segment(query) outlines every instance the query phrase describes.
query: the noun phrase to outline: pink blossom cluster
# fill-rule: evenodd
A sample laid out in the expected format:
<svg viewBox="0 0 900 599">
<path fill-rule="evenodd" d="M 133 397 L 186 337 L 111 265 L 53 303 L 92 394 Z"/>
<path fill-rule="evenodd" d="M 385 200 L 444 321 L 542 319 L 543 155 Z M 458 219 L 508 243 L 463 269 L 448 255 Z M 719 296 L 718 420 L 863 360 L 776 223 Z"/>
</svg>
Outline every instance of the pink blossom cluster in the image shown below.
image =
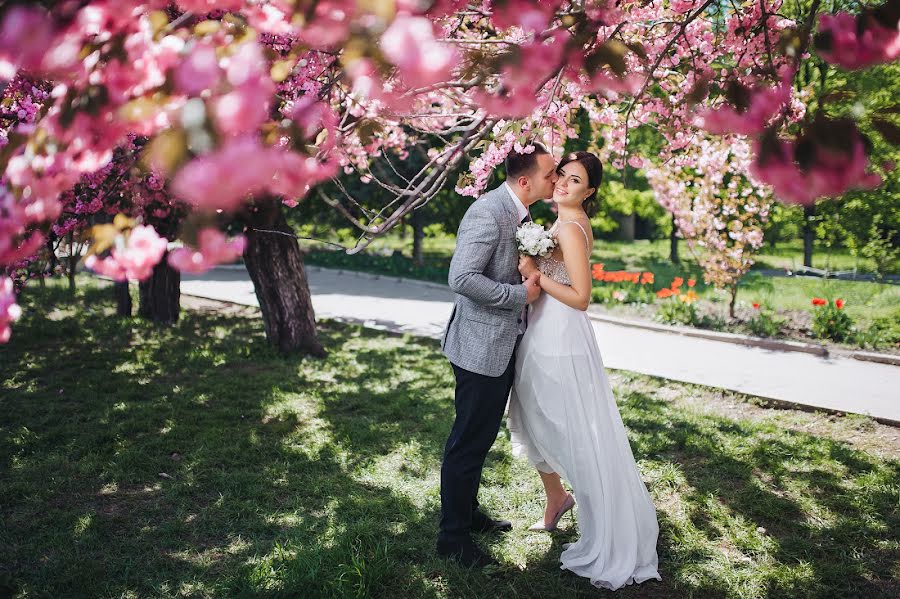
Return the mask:
<svg viewBox="0 0 900 599">
<path fill-rule="evenodd" d="M 175 195 L 198 209 L 209 211 L 218 210 L 233 211 L 242 202 L 255 195 L 266 193 L 284 196 L 291 200 L 304 197 L 312 186 L 334 176 L 338 167 L 334 161 L 323 162 L 313 157 L 269 146 L 264 146 L 255 137 L 244 137 L 235 140 L 222 148 L 196 158 L 183 167 L 176 175 L 172 184 L 172 190 Z"/>
<path fill-rule="evenodd" d="M 0 280 L 0 343 L 7 343 L 11 337 L 11 324 L 20 318 L 21 314 L 21 309 L 16 302 L 16 296 L 13 281 L 7 277 L 2 277 Z"/>
<path fill-rule="evenodd" d="M 43 244 L 47 236 L 37 227 L 43 223 L 52 222 L 59 214 L 60 206 L 58 202 L 47 202 L 41 199 L 33 201 L 20 201 L 5 186 L 0 186 L 0 267 L 7 267 L 33 256 Z"/>
<path fill-rule="evenodd" d="M 502 69 L 496 89 L 491 90 L 487 89 L 476 92 L 474 100 L 488 114 L 513 118 L 529 116 L 540 104 L 541 90 L 536 88 L 537 82 L 545 81 L 545 86 L 549 84 L 548 80 L 555 69 L 562 66 L 568 35 L 560 32 L 543 40 L 538 40 L 518 47 L 518 55 Z"/>
<path fill-rule="evenodd" d="M 399 70 L 400 76 L 408 87 L 415 88 L 427 86 L 450 78 L 452 70 L 459 61 L 459 54 L 451 45 L 435 41 L 433 21 L 425 17 L 399 14 L 380 38 L 380 46 L 384 54 Z"/>
<path fill-rule="evenodd" d="M 116 243 L 107 257 L 100 258 L 95 255 L 88 256 L 85 260 L 85 266 L 98 274 L 109 277 L 115 281 L 138 280 L 145 280 L 152 275 L 153 269 L 162 258 L 166 251 L 167 241 L 164 237 L 160 237 L 152 226 L 144 225 L 139 225 L 123 236 L 117 238 Z"/>
<path fill-rule="evenodd" d="M 754 135 L 762 132 L 772 119 L 791 98 L 791 83 L 792 77 L 786 77 L 776 88 L 762 87 L 749 91 L 748 106 L 742 109 L 736 108 L 728 104 L 723 104 L 716 108 L 703 111 L 696 119 L 695 124 L 713 134 L 725 134 Z"/>
<path fill-rule="evenodd" d="M 527 32 L 540 32 L 550 26 L 551 19 L 555 13 L 565 3 L 560 0 L 506 0 L 502 2 L 492 2 L 492 8 L 491 19 L 493 24 L 500 29 L 505 29 L 511 27 L 517 27 Z"/>
<path fill-rule="evenodd" d="M 821 15 L 819 19 L 819 34 L 817 38 L 818 53 L 826 61 L 850 70 L 858 69 L 877 64 L 892 62 L 900 57 L 900 23 L 895 23 L 892 28 L 885 27 L 873 18 L 859 18 L 844 11 L 833 15 Z"/>
<path fill-rule="evenodd" d="M 244 236 L 237 236 L 228 241 L 221 231 L 210 228 L 204 228 L 198 234 L 198 246 L 196 250 L 185 248 L 178 248 L 171 251 L 167 258 L 169 265 L 179 271 L 194 274 L 202 273 L 219 264 L 229 263 L 241 256 L 245 248 L 246 242 Z"/>
<path fill-rule="evenodd" d="M 851 141 L 849 150 L 837 151 L 819 145 L 815 147 L 815 157 L 811 164 L 802 167 L 795 157 L 798 143 L 794 141 L 779 141 L 774 149 L 764 153 L 758 142 L 756 148 L 758 157 L 748 170 L 757 181 L 771 186 L 776 196 L 786 201 L 807 205 L 822 197 L 838 197 L 852 189 L 873 189 L 881 184 L 881 176 L 867 171 L 869 162 L 862 140 L 858 137 Z"/>
</svg>

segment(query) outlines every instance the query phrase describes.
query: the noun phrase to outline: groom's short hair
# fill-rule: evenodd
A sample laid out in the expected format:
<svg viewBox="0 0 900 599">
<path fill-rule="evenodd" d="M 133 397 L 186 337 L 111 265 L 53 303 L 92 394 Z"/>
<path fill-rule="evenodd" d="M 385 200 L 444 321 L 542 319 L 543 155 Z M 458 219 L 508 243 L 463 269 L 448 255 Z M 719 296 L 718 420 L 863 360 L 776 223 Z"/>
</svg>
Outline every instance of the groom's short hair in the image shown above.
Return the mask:
<svg viewBox="0 0 900 599">
<path fill-rule="evenodd" d="M 529 153 L 520 153 L 513 150 L 508 154 L 505 163 L 507 181 L 513 181 L 520 176 L 531 174 L 537 166 L 537 156 L 544 154 L 549 154 L 545 146 L 537 142 L 533 142 L 534 150 Z"/>
</svg>

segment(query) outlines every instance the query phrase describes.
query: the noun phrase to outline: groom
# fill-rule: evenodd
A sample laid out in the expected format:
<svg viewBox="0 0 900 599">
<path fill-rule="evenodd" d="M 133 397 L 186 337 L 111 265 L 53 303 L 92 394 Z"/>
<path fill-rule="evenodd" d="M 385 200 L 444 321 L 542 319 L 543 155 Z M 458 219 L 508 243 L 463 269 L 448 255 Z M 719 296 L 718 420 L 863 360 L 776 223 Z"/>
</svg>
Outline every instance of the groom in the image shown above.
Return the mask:
<svg viewBox="0 0 900 599">
<path fill-rule="evenodd" d="M 441 345 L 455 372 L 455 420 L 445 447 L 441 476 L 441 517 L 437 548 L 439 555 L 455 559 L 467 567 L 481 567 L 495 562 L 473 542 L 470 533 L 511 530 L 511 522 L 492 519 L 478 508 L 477 494 L 485 458 L 498 434 L 514 375 L 515 349 L 527 323 L 526 305 L 536 300 L 540 293 L 537 274 L 523 283 L 518 268 L 518 256 L 515 235 L 518 225 L 529 217 L 528 207 L 538 200 L 551 197 L 557 179 L 554 159 L 542 146 L 536 144 L 533 153 L 511 153 L 506 160 L 507 182 L 483 195 L 469 207 L 459 227 L 456 248 L 449 270 L 449 286 L 458 295 Z"/>
</svg>

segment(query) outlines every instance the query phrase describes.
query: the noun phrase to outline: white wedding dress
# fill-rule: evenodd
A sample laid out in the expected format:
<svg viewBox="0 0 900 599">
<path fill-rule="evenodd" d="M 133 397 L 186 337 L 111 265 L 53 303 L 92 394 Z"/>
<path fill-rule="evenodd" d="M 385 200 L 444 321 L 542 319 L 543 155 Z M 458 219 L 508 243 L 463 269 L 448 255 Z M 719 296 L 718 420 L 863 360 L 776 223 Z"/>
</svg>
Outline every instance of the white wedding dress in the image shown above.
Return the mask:
<svg viewBox="0 0 900 599">
<path fill-rule="evenodd" d="M 517 351 L 514 382 L 509 405 L 508 422 L 514 455 L 527 457 L 540 471 L 557 473 L 572 486 L 576 502 L 579 539 L 560 554 L 561 568 L 590 579 L 595 586 L 614 590 L 633 582 L 640 583 L 652 578 L 660 580 L 656 547 L 658 528 L 655 507 L 638 471 L 598 348 L 594 332 L 586 313 L 572 308 L 544 293 L 532 305 L 527 329 Z M 537 260 L 541 273 L 561 283 L 570 284 L 564 263 L 548 256 Z"/>
</svg>

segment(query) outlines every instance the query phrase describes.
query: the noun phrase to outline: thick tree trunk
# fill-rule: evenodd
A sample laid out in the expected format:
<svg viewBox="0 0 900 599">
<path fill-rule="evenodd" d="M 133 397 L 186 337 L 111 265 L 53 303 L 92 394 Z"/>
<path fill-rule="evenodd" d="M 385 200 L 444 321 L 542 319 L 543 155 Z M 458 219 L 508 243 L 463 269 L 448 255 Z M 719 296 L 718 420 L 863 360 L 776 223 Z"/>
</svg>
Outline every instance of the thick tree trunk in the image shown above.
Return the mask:
<svg viewBox="0 0 900 599">
<path fill-rule="evenodd" d="M 117 308 L 117 316 L 128 317 L 132 317 L 132 301 L 128 282 L 114 282 L 114 297 L 116 298 Z"/>
<path fill-rule="evenodd" d="M 804 248 L 804 255 L 803 262 L 804 266 L 811 268 L 812 262 L 814 235 L 815 204 L 804 206 L 803 244 Z"/>
<path fill-rule="evenodd" d="M 423 267 L 425 263 L 423 251 L 424 229 L 424 214 L 419 210 L 414 210 L 411 215 L 411 224 L 413 231 L 413 261 L 416 267 Z"/>
<path fill-rule="evenodd" d="M 323 357 L 325 352 L 317 337 L 314 313 L 301 252 L 292 230 L 288 227 L 280 200 L 267 198 L 258 201 L 252 208 L 248 219 L 247 244 L 244 255 L 245 264 L 253 282 L 262 313 L 266 333 L 269 343 L 283 353 L 300 353 Z"/>
<path fill-rule="evenodd" d="M 178 321 L 180 310 L 180 272 L 167 265 L 167 253 L 154 268 L 151 277 L 139 283 L 139 302 L 138 315 L 160 324 L 172 324 Z"/>
<path fill-rule="evenodd" d="M 677 227 L 674 213 L 672 216 L 672 226 L 670 236 L 670 261 L 674 264 L 679 264 L 680 260 L 678 252 L 678 246 Z"/>
</svg>

